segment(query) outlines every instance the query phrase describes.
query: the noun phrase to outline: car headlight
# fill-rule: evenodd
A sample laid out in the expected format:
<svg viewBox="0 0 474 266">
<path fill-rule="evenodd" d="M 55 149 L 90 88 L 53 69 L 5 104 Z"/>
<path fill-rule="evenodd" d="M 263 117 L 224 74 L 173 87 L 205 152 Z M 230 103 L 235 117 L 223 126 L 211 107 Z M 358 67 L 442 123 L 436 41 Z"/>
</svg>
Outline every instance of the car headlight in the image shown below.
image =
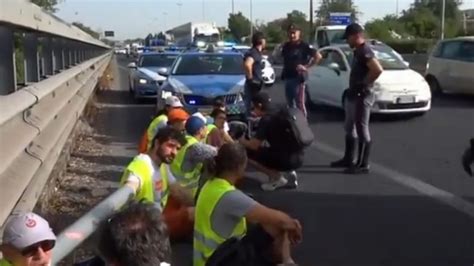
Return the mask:
<svg viewBox="0 0 474 266">
<path fill-rule="evenodd" d="M 225 45 L 226 44 L 222 41 L 218 41 L 217 44 L 217 46 L 221 46 L 221 47 Z"/>
<path fill-rule="evenodd" d="M 198 41 L 196 44 L 196 46 L 201 48 L 205 46 L 207 44 L 203 41 Z"/>
<path fill-rule="evenodd" d="M 139 81 L 140 84 L 146 84 L 149 82 L 145 79 L 140 78 Z"/>
</svg>

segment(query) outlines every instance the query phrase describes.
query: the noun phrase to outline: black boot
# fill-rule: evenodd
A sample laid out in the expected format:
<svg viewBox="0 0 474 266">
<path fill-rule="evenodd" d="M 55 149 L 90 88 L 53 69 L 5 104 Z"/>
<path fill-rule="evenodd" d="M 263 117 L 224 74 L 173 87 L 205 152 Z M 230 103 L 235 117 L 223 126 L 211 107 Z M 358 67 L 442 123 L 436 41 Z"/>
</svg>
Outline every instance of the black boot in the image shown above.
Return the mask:
<svg viewBox="0 0 474 266">
<path fill-rule="evenodd" d="M 350 167 L 354 165 L 354 159 L 355 147 L 356 139 L 351 136 L 346 136 L 345 141 L 345 150 L 344 157 L 341 159 L 337 161 L 333 162 L 331 162 L 330 166 L 334 168 L 346 168 Z"/>
<path fill-rule="evenodd" d="M 350 174 L 361 174 L 368 173 L 370 169 L 369 160 L 370 153 L 371 149 L 371 142 L 365 142 L 361 141 L 359 142 L 358 155 L 358 159 L 356 164 L 351 167 L 347 168 L 344 172 Z"/>
</svg>

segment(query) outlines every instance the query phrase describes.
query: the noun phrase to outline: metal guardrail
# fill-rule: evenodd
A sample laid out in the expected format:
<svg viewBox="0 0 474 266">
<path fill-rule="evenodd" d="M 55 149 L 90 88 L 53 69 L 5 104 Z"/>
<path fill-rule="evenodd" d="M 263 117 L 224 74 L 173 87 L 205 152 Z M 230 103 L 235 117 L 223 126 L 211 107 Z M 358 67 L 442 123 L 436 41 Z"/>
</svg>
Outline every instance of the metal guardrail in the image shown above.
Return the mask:
<svg viewBox="0 0 474 266">
<path fill-rule="evenodd" d="M 98 228 L 103 221 L 109 217 L 124 205 L 125 205 L 130 198 L 134 195 L 134 190 L 128 186 L 124 186 L 116 191 L 96 206 L 93 209 L 83 216 L 73 224 L 64 230 L 57 238 L 56 244 L 52 254 L 53 254 L 52 265 L 56 265 L 85 240 Z"/>
<path fill-rule="evenodd" d="M 4 223 L 10 213 L 18 211 L 29 211 L 34 207 L 44 187 L 64 145 L 73 129 L 96 85 L 99 77 L 103 72 L 111 59 L 110 47 L 74 27 L 43 11 L 38 7 L 25 0 L 1 0 L 0 6 L 0 86 L 0 226 Z M 19 47 L 14 47 L 19 38 L 24 56 L 25 83 L 22 88 L 17 86 L 15 52 Z"/>
</svg>

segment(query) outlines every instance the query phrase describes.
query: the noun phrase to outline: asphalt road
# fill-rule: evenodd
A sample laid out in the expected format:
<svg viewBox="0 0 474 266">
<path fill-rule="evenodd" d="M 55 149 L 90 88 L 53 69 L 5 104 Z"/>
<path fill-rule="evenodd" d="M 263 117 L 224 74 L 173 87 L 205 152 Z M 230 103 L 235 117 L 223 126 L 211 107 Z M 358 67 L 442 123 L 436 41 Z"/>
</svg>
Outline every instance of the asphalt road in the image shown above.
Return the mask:
<svg viewBox="0 0 474 266">
<path fill-rule="evenodd" d="M 305 165 L 299 171 L 300 187 L 296 190 L 282 190 L 274 192 L 261 192 L 255 181 L 249 180 L 244 189 L 254 192 L 256 199 L 265 204 L 286 211 L 301 221 L 304 228 L 304 242 L 293 251 L 299 265 L 394 265 L 474 266 L 474 180 L 461 171 L 460 156 L 468 144 L 468 139 L 474 136 L 474 97 L 449 95 L 434 99 L 432 110 L 423 117 L 397 116 L 374 116 L 371 125 L 374 144 L 372 160 L 372 171 L 369 175 L 352 176 L 328 167 L 329 162 L 338 158 L 342 153 L 344 133 L 342 127 L 343 113 L 336 109 L 321 107 L 311 111 L 309 121 L 318 141 L 306 151 Z M 118 60 L 118 87 L 101 95 L 101 102 L 106 107 L 99 117 L 100 131 L 112 139 L 112 155 L 125 161 L 134 155 L 134 149 L 153 112 L 153 103 L 136 105 L 128 93 L 127 68 L 128 59 L 121 56 Z M 174 266 L 191 265 L 191 244 L 174 245 Z M 283 101 L 283 86 L 279 82 L 269 90 L 275 101 Z M 249 172 L 249 176 L 257 176 L 254 172 Z"/>
</svg>

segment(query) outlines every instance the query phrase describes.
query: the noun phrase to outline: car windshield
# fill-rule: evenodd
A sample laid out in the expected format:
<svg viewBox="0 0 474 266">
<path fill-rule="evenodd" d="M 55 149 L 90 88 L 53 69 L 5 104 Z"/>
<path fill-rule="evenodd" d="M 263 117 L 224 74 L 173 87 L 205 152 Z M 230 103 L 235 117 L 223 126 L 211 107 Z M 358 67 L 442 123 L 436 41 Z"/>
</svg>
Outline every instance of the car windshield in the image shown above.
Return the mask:
<svg viewBox="0 0 474 266">
<path fill-rule="evenodd" d="M 215 43 L 219 41 L 219 34 L 215 34 L 208 36 L 201 34 L 198 35 L 194 37 L 194 39 L 195 42 L 199 42 L 201 41 L 207 43 Z"/>
<path fill-rule="evenodd" d="M 399 57 L 393 49 L 388 46 L 376 45 L 372 45 L 371 47 L 373 50 L 376 57 L 379 61 L 384 70 L 404 70 L 409 68 Z M 342 50 L 346 56 L 349 63 L 352 64 L 353 56 L 353 50 L 347 47 L 348 48 L 342 48 Z"/>
<path fill-rule="evenodd" d="M 177 55 L 176 55 L 157 54 L 159 55 L 146 55 L 141 57 L 140 63 L 140 67 L 170 67 L 173 63 L 177 57 Z"/>
<path fill-rule="evenodd" d="M 178 60 L 171 74 L 178 75 L 243 75 L 244 73 L 242 66 L 242 56 L 238 54 L 233 55 L 211 54 L 190 54 L 186 55 L 182 55 Z"/>
<path fill-rule="evenodd" d="M 329 30 L 328 29 L 327 34 L 329 41 L 330 44 L 345 44 L 346 42 L 346 41 L 343 37 L 345 30 Z"/>
</svg>

